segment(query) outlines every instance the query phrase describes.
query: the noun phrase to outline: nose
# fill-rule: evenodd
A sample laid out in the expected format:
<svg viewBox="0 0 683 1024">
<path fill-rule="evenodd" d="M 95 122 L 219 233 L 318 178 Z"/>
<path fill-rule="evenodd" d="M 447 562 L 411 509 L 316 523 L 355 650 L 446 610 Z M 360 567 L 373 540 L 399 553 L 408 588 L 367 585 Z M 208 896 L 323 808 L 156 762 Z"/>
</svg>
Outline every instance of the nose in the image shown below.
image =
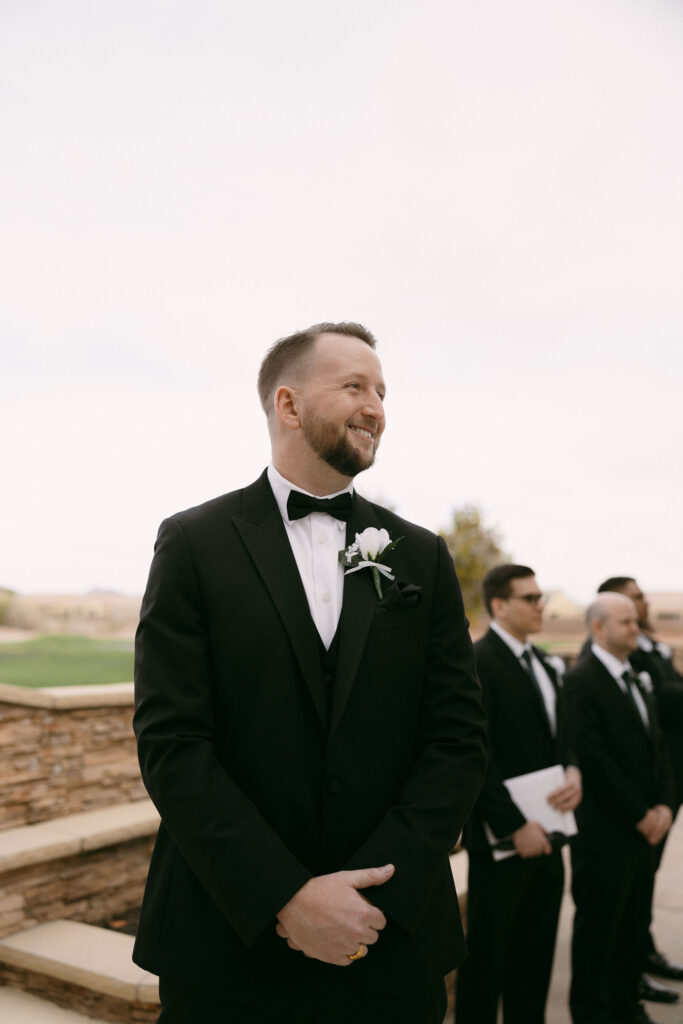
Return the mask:
<svg viewBox="0 0 683 1024">
<path fill-rule="evenodd" d="M 385 415 L 382 400 L 376 392 L 372 391 L 367 393 L 363 408 L 363 414 L 372 418 L 380 424 L 384 424 Z"/>
</svg>

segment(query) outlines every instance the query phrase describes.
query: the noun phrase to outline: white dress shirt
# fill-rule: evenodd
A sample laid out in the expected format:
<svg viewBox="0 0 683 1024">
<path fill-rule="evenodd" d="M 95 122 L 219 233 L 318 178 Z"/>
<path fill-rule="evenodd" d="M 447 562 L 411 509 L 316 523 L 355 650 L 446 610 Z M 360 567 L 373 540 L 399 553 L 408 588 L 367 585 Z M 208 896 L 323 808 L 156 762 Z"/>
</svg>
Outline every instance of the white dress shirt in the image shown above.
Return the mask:
<svg viewBox="0 0 683 1024">
<path fill-rule="evenodd" d="M 297 520 L 289 520 L 287 512 L 287 502 L 291 489 L 306 494 L 310 494 L 286 480 L 271 463 L 267 470 L 268 478 L 281 514 L 304 588 L 312 617 L 324 645 L 328 650 L 336 632 L 342 608 L 344 571 L 338 560 L 338 553 L 346 547 L 346 524 L 325 513 L 314 512 Z M 354 483 L 350 483 L 345 489 L 323 497 L 330 498 L 346 492 L 352 493 Z"/>
<path fill-rule="evenodd" d="M 491 628 L 507 645 L 526 671 L 526 667 L 522 659 L 524 651 L 529 651 L 534 675 L 539 687 L 553 735 L 555 735 L 557 729 L 556 696 L 555 688 L 544 667 L 535 655 L 529 642 L 523 643 L 504 629 L 497 622 L 491 621 Z"/>
<path fill-rule="evenodd" d="M 592 642 L 591 649 L 592 653 L 599 659 L 615 680 L 624 694 L 629 695 L 626 681 L 622 678 L 625 670 L 637 676 L 628 659 L 622 661 L 608 651 L 597 644 Z M 643 723 L 649 729 L 649 717 L 645 701 L 637 686 L 630 688 L 630 692 L 636 704 Z"/>
<path fill-rule="evenodd" d="M 654 651 L 661 657 L 666 660 L 671 660 L 672 656 L 672 650 L 670 646 L 660 641 L 654 641 L 644 634 L 639 632 L 638 639 L 638 645 L 639 649 L 647 653 L 651 653 Z"/>
</svg>

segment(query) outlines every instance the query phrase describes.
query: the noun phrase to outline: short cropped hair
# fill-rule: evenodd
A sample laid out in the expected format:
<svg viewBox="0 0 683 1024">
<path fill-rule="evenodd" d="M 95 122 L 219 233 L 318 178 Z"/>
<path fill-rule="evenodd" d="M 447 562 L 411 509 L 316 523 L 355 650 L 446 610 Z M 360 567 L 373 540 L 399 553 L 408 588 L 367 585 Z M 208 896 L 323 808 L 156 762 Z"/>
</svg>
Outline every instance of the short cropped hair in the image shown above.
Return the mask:
<svg viewBox="0 0 683 1024">
<path fill-rule="evenodd" d="M 585 617 L 586 626 L 590 632 L 593 623 L 598 622 L 603 623 L 607 620 L 608 614 L 608 609 L 605 602 L 597 596 L 589 605 L 586 610 Z M 610 593 L 618 593 L 618 591 L 606 591 L 600 591 L 601 594 Z"/>
<path fill-rule="evenodd" d="M 511 595 L 511 582 L 516 579 L 527 578 L 536 574 L 529 566 L 507 563 L 493 568 L 486 573 L 482 583 L 482 592 L 487 614 L 492 615 L 491 603 L 493 598 L 508 599 Z"/>
<path fill-rule="evenodd" d="M 353 322 L 327 323 L 323 322 L 276 341 L 268 351 L 262 362 L 258 376 L 258 389 L 260 401 L 265 412 L 269 414 L 273 394 L 285 373 L 299 370 L 320 335 L 326 333 L 355 337 L 374 349 L 377 345 L 373 334 L 360 324 Z"/>
<path fill-rule="evenodd" d="M 608 579 L 601 583 L 597 590 L 598 593 L 610 592 L 623 593 L 629 583 L 636 582 L 633 577 L 623 576 L 615 576 Z"/>
</svg>

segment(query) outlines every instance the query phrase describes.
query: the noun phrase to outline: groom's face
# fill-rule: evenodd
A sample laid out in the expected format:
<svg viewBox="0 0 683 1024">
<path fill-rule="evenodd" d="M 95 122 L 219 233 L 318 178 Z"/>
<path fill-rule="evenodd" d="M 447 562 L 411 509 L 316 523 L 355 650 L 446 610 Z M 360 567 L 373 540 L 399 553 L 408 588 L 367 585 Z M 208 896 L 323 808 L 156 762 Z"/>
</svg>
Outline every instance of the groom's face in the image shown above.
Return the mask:
<svg viewBox="0 0 683 1024">
<path fill-rule="evenodd" d="M 343 476 L 352 477 L 372 465 L 385 423 L 383 404 L 385 389 L 380 363 L 373 349 L 360 339 L 337 334 L 321 334 L 316 341 L 305 377 L 299 389 L 301 427 L 304 439 L 311 451 Z"/>
</svg>

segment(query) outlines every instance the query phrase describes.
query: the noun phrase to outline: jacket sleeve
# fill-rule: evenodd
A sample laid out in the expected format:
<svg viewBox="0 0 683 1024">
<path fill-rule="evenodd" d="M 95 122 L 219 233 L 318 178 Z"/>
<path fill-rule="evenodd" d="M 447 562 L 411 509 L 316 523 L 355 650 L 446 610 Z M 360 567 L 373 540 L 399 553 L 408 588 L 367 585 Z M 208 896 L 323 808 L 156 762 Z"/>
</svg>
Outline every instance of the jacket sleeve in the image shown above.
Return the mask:
<svg viewBox="0 0 683 1024">
<path fill-rule="evenodd" d="M 252 945 L 292 895 L 310 878 L 310 872 L 295 858 L 231 778 L 215 754 L 212 682 L 205 619 L 200 591 L 182 525 L 175 519 L 166 520 L 160 528 L 136 637 L 134 725 L 143 780 L 165 826 L 180 851 L 231 926 L 247 945 Z"/>
<path fill-rule="evenodd" d="M 435 884 L 447 861 L 447 854 L 459 836 L 475 802 L 484 774 L 487 754 L 485 718 L 463 603 L 452 562 L 444 541 L 438 537 L 432 610 L 422 694 L 419 750 L 397 798 L 345 867 L 350 869 L 393 862 L 397 870 L 390 881 L 368 894 L 371 901 L 408 934 L 416 927 Z"/>
<path fill-rule="evenodd" d="M 487 823 L 497 839 L 506 838 L 526 823 L 526 817 L 514 802 L 503 782 L 504 777 L 496 757 L 496 747 L 495 724 L 498 719 L 496 703 L 496 689 L 491 680 L 496 670 L 488 664 L 490 659 L 483 650 L 478 656 L 479 673 L 484 705 L 489 723 L 490 751 L 489 759 L 483 785 L 475 807 L 475 814 L 478 821 Z"/>
</svg>

